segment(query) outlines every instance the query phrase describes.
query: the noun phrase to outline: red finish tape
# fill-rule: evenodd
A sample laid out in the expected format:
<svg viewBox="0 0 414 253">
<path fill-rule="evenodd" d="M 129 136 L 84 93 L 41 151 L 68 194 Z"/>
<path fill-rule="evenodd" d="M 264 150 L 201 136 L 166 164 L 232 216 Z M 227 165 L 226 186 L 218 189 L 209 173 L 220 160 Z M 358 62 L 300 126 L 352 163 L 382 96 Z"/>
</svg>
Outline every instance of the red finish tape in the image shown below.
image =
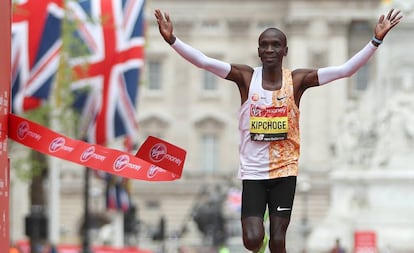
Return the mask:
<svg viewBox="0 0 414 253">
<path fill-rule="evenodd" d="M 9 114 L 9 137 L 15 141 L 42 153 L 63 159 L 69 161 L 94 169 L 100 170 L 123 177 L 134 179 L 150 181 L 171 181 L 181 178 L 182 171 L 186 155 L 186 151 L 165 141 L 152 136 L 148 137 L 135 156 L 125 152 L 69 138 L 53 131 L 41 125 L 13 114 Z"/>
</svg>

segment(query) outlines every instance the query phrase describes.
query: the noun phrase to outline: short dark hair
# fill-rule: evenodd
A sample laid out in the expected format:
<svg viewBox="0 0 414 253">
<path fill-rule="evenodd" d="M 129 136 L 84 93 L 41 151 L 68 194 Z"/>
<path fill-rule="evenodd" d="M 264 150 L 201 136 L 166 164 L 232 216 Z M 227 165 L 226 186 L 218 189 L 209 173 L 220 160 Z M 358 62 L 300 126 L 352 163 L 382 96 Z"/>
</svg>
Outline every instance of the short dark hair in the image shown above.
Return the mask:
<svg viewBox="0 0 414 253">
<path fill-rule="evenodd" d="M 268 27 L 270 28 L 266 28 L 260 35 L 258 39 L 259 42 L 261 38 L 265 33 L 273 32 L 277 34 L 282 37 L 282 38 L 285 42 L 287 46 L 287 38 L 284 32 L 277 28 L 273 27 Z"/>
</svg>

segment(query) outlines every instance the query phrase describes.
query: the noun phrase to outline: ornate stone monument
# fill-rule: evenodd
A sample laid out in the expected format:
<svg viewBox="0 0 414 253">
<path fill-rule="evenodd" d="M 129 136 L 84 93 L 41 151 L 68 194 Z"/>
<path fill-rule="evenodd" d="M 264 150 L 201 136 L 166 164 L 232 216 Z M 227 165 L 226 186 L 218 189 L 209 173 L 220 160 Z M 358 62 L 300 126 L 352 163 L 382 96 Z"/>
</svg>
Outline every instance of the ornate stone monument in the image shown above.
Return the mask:
<svg viewBox="0 0 414 253">
<path fill-rule="evenodd" d="M 374 59 L 377 67 L 375 80 L 370 83 L 368 89 L 361 99 L 354 104 L 350 104 L 349 109 L 341 123 L 344 127 L 335 145 L 337 153 L 335 161 L 332 165 L 331 180 L 331 204 L 326 219 L 320 224 L 315 225 L 308 241 L 308 252 L 329 252 L 336 238 L 340 238 L 342 243 L 346 246 L 348 252 L 352 252 L 354 245 L 354 233 L 358 231 L 375 231 L 379 252 L 385 252 L 385 248 L 391 248 L 399 253 L 414 252 L 414 51 L 413 47 L 414 43 L 414 0 L 394 1 L 385 1 L 380 11 L 385 14 L 390 8 L 402 9 L 404 20 L 386 37 L 385 42 L 378 51 Z"/>
</svg>

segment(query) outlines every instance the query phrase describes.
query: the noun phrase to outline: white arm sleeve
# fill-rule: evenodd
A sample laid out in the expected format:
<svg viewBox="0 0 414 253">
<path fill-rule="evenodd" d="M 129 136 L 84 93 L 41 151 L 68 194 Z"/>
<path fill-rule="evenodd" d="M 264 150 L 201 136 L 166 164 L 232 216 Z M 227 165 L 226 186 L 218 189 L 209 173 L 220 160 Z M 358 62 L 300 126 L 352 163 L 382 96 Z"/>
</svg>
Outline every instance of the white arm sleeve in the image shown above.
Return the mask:
<svg viewBox="0 0 414 253">
<path fill-rule="evenodd" d="M 186 44 L 177 38 L 176 38 L 175 42 L 171 45 L 174 50 L 179 54 L 185 59 L 196 66 L 204 69 L 222 78 L 226 78 L 229 73 L 230 73 L 231 69 L 231 64 L 215 59 L 209 57 L 204 54 L 200 51 Z"/>
<path fill-rule="evenodd" d="M 366 64 L 371 57 L 375 52 L 377 48 L 370 41 L 367 45 L 346 62 L 340 66 L 335 66 L 322 68 L 318 69 L 318 76 L 319 84 L 322 85 L 341 78 L 353 76 L 352 75 L 356 72 L 364 65 Z"/>
</svg>

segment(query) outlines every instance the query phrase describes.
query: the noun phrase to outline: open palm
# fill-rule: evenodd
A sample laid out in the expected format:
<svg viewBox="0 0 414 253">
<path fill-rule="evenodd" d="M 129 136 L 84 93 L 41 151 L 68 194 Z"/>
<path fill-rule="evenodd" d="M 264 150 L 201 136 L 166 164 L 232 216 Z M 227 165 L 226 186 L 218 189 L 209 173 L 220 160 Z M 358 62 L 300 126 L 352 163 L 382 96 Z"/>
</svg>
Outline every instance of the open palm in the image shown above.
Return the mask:
<svg viewBox="0 0 414 253">
<path fill-rule="evenodd" d="M 164 13 L 164 14 L 158 9 L 156 9 L 154 14 L 156 18 L 158 24 L 159 30 L 164 39 L 167 43 L 171 44 L 175 41 L 175 37 L 173 35 L 173 26 L 170 17 L 168 13 Z"/>
<path fill-rule="evenodd" d="M 400 16 L 400 11 L 395 11 L 394 13 L 394 9 L 391 9 L 388 13 L 386 17 L 384 16 L 386 15 L 381 15 L 375 27 L 375 37 L 380 40 L 383 40 L 387 33 L 400 22 L 403 16 L 401 14 Z"/>
</svg>

